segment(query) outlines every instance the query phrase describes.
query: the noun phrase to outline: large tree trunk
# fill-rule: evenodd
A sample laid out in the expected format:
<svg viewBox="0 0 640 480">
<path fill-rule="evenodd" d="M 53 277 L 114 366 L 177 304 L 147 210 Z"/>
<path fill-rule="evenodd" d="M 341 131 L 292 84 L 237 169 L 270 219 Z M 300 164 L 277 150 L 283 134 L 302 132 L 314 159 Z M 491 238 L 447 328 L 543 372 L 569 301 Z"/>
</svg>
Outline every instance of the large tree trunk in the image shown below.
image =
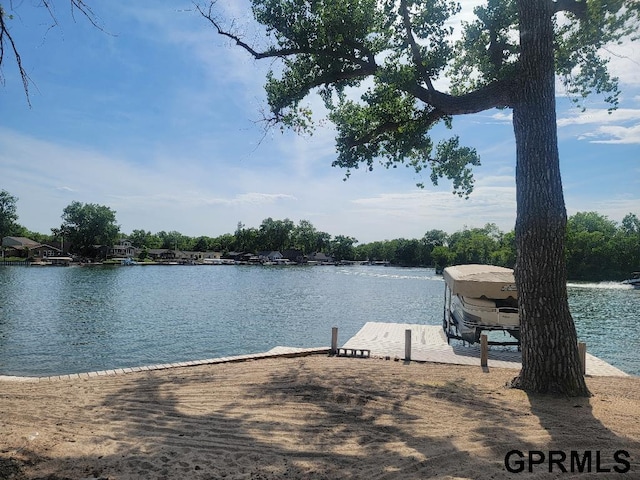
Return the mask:
<svg viewBox="0 0 640 480">
<path fill-rule="evenodd" d="M 577 346 L 576 330 L 568 307 L 564 247 L 565 243 L 566 215 L 560 172 L 555 107 L 555 87 L 552 12 L 551 0 L 519 0 L 519 13 L 521 40 L 521 85 L 513 110 L 513 119 L 517 151 L 516 183 L 517 187 L 517 209 L 516 232 L 517 258 L 515 273 L 519 296 L 522 351 L 522 370 L 513 382 L 514 386 L 530 392 L 546 393 L 551 392 L 574 396 L 589 395 L 581 370 Z"/>
</svg>

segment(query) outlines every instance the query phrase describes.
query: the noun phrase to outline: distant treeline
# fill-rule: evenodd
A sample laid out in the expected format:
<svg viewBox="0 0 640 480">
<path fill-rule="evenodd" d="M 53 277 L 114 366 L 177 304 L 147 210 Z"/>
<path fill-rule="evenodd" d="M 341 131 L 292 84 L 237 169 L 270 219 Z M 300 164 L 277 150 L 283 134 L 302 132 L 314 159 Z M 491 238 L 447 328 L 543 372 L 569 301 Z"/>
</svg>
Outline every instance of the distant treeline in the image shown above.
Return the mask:
<svg viewBox="0 0 640 480">
<path fill-rule="evenodd" d="M 516 260 L 515 231 L 504 233 L 493 224 L 488 224 L 482 228 L 467 228 L 449 235 L 439 230 L 432 230 L 426 233 L 422 239 L 399 239 L 359 245 L 355 249 L 356 259 L 387 260 L 394 264 L 409 266 L 444 266 L 458 264 L 477 263 L 498 265 L 513 268 Z M 640 221 L 635 214 L 627 214 L 620 225 L 597 212 L 581 212 L 569 217 L 567 226 L 566 251 L 568 278 L 576 280 L 618 280 L 627 278 L 630 272 L 640 270 Z"/>
<path fill-rule="evenodd" d="M 64 222 L 60 229 L 52 229 L 52 235 L 45 235 L 29 231 L 15 222 L 9 224 L 4 233 L 13 236 L 25 236 L 42 243 L 58 243 L 62 240 L 73 244 L 71 251 L 79 252 L 95 244 L 114 244 L 120 238 L 128 238 L 134 246 L 144 249 L 172 249 L 186 251 L 250 252 L 298 250 L 305 255 L 321 251 L 339 261 L 348 260 L 386 262 L 394 265 L 443 267 L 456 264 L 478 263 L 514 267 L 516 260 L 515 231 L 503 232 L 494 224 L 488 224 L 481 228 L 466 228 L 451 235 L 439 229 L 427 231 L 421 239 L 394 239 L 361 244 L 353 237 L 341 235 L 334 236 L 318 230 L 308 220 L 302 220 L 297 224 L 288 219 L 278 220 L 267 218 L 257 228 L 238 223 L 236 231 L 215 237 L 202 236 L 190 237 L 176 231 L 152 233 L 144 230 L 134 230 L 129 234 L 121 232 L 115 221 L 115 212 L 107 207 L 74 203 L 65 209 Z M 640 270 L 640 221 L 636 214 L 630 213 L 619 224 L 596 212 L 580 212 L 568 218 L 566 249 L 568 278 L 578 280 L 619 280 L 627 277 L 630 272 Z"/>
</svg>

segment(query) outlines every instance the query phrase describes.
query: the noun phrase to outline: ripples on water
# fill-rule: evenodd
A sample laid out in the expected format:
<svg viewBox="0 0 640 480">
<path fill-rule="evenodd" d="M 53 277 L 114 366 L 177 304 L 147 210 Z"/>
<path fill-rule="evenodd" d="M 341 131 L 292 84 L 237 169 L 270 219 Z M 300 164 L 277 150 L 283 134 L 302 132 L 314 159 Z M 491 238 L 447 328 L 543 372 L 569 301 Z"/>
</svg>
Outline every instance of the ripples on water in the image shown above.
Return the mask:
<svg viewBox="0 0 640 480">
<path fill-rule="evenodd" d="M 332 326 L 338 326 L 341 344 L 353 335 L 368 321 L 441 324 L 444 284 L 432 269 L 408 269 L 366 266 L 360 267 L 147 266 L 143 267 L 42 268 L 0 267 L 0 374 L 31 375 L 48 375 L 192 360 L 266 351 L 278 345 L 309 347 L 329 345 Z M 584 284 L 570 283 L 569 287 L 570 303 L 580 339 L 587 342 L 589 351 L 630 373 L 640 374 L 638 347 L 640 328 L 636 321 L 640 300 L 640 292 L 618 284 Z"/>
<path fill-rule="evenodd" d="M 589 352 L 629 373 L 640 375 L 640 325 L 638 321 L 640 312 L 640 289 L 634 289 L 628 285 L 624 285 L 613 282 L 591 283 L 577 283 L 569 282 L 568 287 L 570 308 L 574 319 L 579 339 L 586 342 Z"/>
</svg>

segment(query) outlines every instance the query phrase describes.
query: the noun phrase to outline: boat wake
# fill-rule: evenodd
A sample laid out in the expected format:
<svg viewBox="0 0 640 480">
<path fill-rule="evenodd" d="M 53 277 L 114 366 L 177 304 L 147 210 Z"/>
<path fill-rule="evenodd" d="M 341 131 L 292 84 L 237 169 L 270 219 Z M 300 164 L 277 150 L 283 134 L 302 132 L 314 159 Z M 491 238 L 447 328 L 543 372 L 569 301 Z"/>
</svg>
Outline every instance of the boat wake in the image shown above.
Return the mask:
<svg viewBox="0 0 640 480">
<path fill-rule="evenodd" d="M 566 287 L 570 288 L 593 289 L 600 290 L 633 290 L 634 288 L 630 285 L 623 284 L 619 282 L 613 282 L 583 282 L 568 282 Z"/>
<path fill-rule="evenodd" d="M 367 272 L 362 270 L 354 271 L 352 267 L 351 267 L 340 270 L 339 274 L 367 277 L 394 279 L 407 280 L 436 281 L 442 282 L 442 276 L 436 275 L 427 275 L 423 276 L 419 275 L 409 275 L 393 273 L 382 273 L 371 271 Z"/>
</svg>

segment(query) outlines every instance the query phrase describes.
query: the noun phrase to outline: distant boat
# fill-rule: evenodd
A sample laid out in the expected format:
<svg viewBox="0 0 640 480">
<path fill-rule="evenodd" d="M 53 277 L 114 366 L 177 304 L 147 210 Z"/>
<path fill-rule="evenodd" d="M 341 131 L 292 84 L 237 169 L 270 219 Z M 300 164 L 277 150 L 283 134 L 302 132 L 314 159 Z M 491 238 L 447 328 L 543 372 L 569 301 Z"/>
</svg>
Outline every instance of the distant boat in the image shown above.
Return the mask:
<svg viewBox="0 0 640 480">
<path fill-rule="evenodd" d="M 277 258 L 273 260 L 272 264 L 275 265 L 295 265 L 296 263 L 289 260 L 290 259 L 284 258 Z"/>
<path fill-rule="evenodd" d="M 202 263 L 205 265 L 234 265 L 235 263 L 233 259 L 210 258 L 209 258 L 205 258 L 207 259 L 203 259 Z"/>
<path fill-rule="evenodd" d="M 223 265 L 223 260 L 219 258 L 206 258 L 202 260 L 203 265 Z"/>
<path fill-rule="evenodd" d="M 633 272 L 630 278 L 621 282 L 624 284 L 629 285 L 635 288 L 640 288 L 640 272 Z"/>
<path fill-rule="evenodd" d="M 137 262 L 133 260 L 130 258 L 125 258 L 121 260 L 121 265 L 126 266 L 130 266 L 137 265 Z"/>
</svg>

